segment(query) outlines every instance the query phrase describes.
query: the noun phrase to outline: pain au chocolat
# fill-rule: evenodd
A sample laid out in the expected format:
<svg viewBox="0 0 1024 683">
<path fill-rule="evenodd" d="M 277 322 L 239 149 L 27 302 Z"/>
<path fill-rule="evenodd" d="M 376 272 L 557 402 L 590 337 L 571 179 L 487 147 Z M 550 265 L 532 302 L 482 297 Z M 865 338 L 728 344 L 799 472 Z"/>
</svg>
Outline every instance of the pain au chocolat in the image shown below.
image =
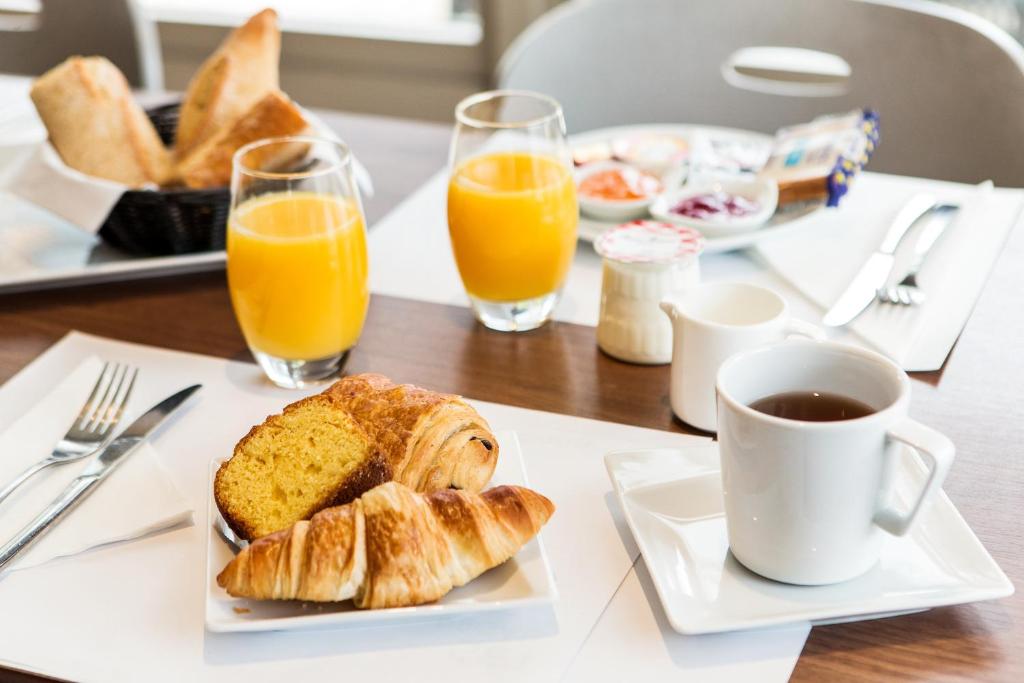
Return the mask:
<svg viewBox="0 0 1024 683">
<path fill-rule="evenodd" d="M 251 540 L 288 527 L 328 507 L 346 504 L 383 482 L 396 481 L 415 491 L 428 492 L 451 488 L 478 492 L 488 483 L 495 468 L 500 448 L 486 421 L 460 397 L 396 383 L 379 374 L 364 374 L 344 378 L 320 394 L 297 401 L 255 427 L 236 445 L 232 457 L 219 467 L 214 484 L 215 501 L 226 522 L 240 537 Z"/>
</svg>

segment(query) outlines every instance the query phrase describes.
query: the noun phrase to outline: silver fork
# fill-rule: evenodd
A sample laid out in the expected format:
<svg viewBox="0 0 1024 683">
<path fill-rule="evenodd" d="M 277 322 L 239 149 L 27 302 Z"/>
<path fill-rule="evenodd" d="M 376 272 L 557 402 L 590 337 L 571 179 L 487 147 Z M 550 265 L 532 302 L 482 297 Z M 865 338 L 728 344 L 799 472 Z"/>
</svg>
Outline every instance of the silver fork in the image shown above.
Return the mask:
<svg viewBox="0 0 1024 683">
<path fill-rule="evenodd" d="M 105 363 L 91 393 L 67 432 L 54 447 L 51 454 L 28 468 L 0 490 L 0 503 L 32 476 L 49 466 L 70 463 L 84 458 L 96 452 L 107 440 L 122 417 L 137 376 L 138 370 L 127 365 Z"/>
<path fill-rule="evenodd" d="M 213 521 L 213 526 L 215 530 L 222 539 L 231 549 L 233 553 L 237 554 L 248 545 L 248 542 L 236 535 L 232 529 L 227 524 L 221 515 L 215 512 L 215 517 Z"/>
<path fill-rule="evenodd" d="M 932 210 L 939 215 L 933 218 L 931 223 L 923 230 L 914 247 L 914 257 L 909 270 L 902 280 L 894 286 L 880 288 L 876 296 L 880 302 L 885 303 L 910 306 L 922 304 L 926 298 L 926 294 L 920 287 L 916 279 L 922 268 L 928 254 L 951 221 L 953 215 L 960 207 L 955 204 L 940 204 Z"/>
</svg>

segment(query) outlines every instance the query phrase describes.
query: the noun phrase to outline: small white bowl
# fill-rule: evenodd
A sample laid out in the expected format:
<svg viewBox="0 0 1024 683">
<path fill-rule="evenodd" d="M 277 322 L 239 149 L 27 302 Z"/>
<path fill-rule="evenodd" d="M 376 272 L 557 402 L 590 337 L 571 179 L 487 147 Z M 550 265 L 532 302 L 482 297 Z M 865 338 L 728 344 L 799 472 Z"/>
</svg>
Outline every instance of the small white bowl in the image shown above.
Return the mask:
<svg viewBox="0 0 1024 683">
<path fill-rule="evenodd" d="M 651 215 L 659 220 L 695 228 L 707 237 L 713 238 L 734 235 L 755 230 L 766 224 L 774 215 L 778 201 L 778 188 L 774 181 L 762 179 L 740 180 L 717 180 L 690 184 L 678 189 L 668 191 L 659 196 L 649 207 Z M 672 207 L 689 198 L 716 192 L 723 192 L 741 197 L 759 204 L 759 209 L 745 216 L 724 216 L 720 219 L 703 219 L 681 215 L 670 211 Z"/>
<path fill-rule="evenodd" d="M 615 161 L 601 161 L 587 164 L 576 170 L 575 179 L 577 187 L 587 178 L 597 173 L 612 170 L 639 172 L 654 176 L 661 185 L 661 192 L 653 193 L 647 197 L 630 200 L 623 200 L 603 199 L 586 195 L 577 191 L 578 200 L 582 213 L 594 219 L 618 223 L 647 216 L 649 208 L 654 200 L 665 190 L 666 185 L 664 180 L 624 163 Z"/>
</svg>

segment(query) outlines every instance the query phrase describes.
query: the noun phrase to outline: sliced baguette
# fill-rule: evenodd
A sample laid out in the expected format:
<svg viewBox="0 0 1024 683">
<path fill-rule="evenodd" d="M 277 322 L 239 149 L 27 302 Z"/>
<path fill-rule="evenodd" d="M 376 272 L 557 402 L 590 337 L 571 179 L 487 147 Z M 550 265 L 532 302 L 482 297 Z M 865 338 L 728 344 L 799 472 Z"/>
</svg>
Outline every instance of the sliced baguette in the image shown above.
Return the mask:
<svg viewBox="0 0 1024 683">
<path fill-rule="evenodd" d="M 233 154 L 242 146 L 259 139 L 297 134 L 306 130 L 308 125 L 301 112 L 285 94 L 275 91 L 266 95 L 254 105 L 232 125 L 210 138 L 179 163 L 178 173 L 186 186 L 197 189 L 224 186 L 230 184 Z M 251 166 L 271 170 L 299 156 L 305 149 L 296 147 L 288 149 L 282 155 L 279 147 L 276 158 L 254 151 L 248 161 Z"/>
<path fill-rule="evenodd" d="M 68 59 L 36 80 L 31 89 L 31 98 L 48 132 L 51 143 L 68 166 L 85 174 L 137 187 L 149 184 L 162 184 L 169 178 L 172 170 L 171 157 L 145 113 L 132 97 L 127 80 L 116 66 L 103 57 L 76 57 Z"/>
<path fill-rule="evenodd" d="M 188 86 L 181 109 L 175 142 L 175 154 L 182 160 L 193 150 L 234 122 L 269 92 L 276 91 L 279 86 L 280 33 L 275 12 L 271 9 L 266 9 L 252 17 L 243 25 L 233 31 L 199 69 Z"/>
</svg>

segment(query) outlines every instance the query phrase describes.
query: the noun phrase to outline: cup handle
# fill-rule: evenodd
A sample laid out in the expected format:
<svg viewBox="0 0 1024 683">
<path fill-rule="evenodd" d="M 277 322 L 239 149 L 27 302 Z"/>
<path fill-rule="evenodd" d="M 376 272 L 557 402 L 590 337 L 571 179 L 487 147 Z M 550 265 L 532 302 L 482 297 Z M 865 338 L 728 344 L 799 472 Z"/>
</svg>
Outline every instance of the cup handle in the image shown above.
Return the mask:
<svg viewBox="0 0 1024 683">
<path fill-rule="evenodd" d="M 785 337 L 800 336 L 805 337 L 817 341 L 825 341 L 826 335 L 822 329 L 815 325 L 798 319 L 790 319 L 787 323 L 784 332 Z"/>
<path fill-rule="evenodd" d="M 931 428 L 908 418 L 905 418 L 887 431 L 887 439 L 911 446 L 927 460 L 931 461 L 930 472 L 920 494 L 908 513 L 901 513 L 889 505 L 876 513 L 873 520 L 880 528 L 895 536 L 903 536 L 908 532 L 926 500 L 930 498 L 939 490 L 947 475 L 955 456 L 955 447 L 949 438 Z"/>
</svg>

